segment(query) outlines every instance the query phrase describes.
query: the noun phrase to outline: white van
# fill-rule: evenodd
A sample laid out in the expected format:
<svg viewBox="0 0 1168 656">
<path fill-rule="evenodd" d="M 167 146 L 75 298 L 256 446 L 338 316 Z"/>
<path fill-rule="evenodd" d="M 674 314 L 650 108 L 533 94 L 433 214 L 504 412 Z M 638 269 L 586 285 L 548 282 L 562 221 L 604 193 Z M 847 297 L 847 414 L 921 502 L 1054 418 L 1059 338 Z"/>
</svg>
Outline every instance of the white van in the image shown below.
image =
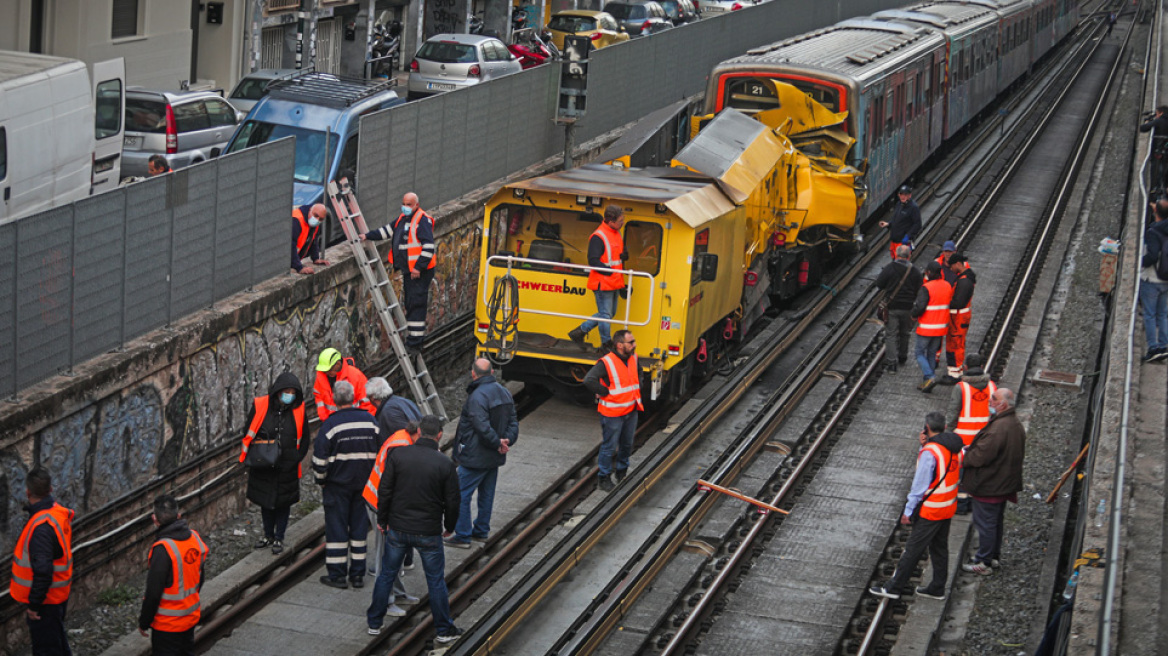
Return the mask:
<svg viewBox="0 0 1168 656">
<path fill-rule="evenodd" d="M 10 220 L 78 200 L 92 194 L 116 188 L 120 177 L 125 91 L 124 60 L 118 59 L 94 64 L 92 79 L 85 63 L 77 60 L 20 52 L 0 51 L 0 221 Z"/>
</svg>

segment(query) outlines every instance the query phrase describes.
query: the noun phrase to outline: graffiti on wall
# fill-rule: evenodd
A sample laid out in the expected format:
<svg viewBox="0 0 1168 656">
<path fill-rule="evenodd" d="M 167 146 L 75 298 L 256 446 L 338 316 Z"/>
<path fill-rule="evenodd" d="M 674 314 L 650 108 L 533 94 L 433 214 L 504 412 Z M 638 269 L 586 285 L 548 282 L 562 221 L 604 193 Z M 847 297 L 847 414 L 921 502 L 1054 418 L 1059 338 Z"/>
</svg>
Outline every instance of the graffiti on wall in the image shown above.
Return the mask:
<svg viewBox="0 0 1168 656">
<path fill-rule="evenodd" d="M 296 374 L 310 399 L 316 355 L 330 345 L 355 358 L 359 365 L 384 359 L 389 347 L 359 275 L 326 292 L 255 324 L 212 339 L 192 353 L 139 380 L 129 382 L 118 393 L 93 401 L 0 453 L 0 489 L 8 493 L 0 508 L 0 550 L 10 550 L 24 523 L 25 476 L 35 462 L 47 468 L 54 478 L 54 497 L 80 514 L 94 511 L 150 481 L 200 457 L 207 450 L 239 438 L 255 397 L 267 393 L 269 383 L 284 370 Z M 478 227 L 474 224 L 439 238 L 439 269 L 431 293 L 429 323 L 431 330 L 473 310 L 478 262 Z"/>
</svg>

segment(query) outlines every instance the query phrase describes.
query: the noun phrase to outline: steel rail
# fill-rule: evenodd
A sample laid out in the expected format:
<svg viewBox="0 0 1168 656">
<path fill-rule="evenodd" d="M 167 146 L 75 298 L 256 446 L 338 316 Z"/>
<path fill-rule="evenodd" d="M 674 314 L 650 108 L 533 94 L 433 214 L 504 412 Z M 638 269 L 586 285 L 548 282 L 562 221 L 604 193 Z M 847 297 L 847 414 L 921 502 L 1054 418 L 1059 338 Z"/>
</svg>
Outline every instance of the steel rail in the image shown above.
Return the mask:
<svg viewBox="0 0 1168 656">
<path fill-rule="evenodd" d="M 1070 175 L 1064 175 L 1064 182 L 1051 197 L 1055 200 L 1054 206 L 1046 215 L 1039 241 L 1043 245 L 1065 206 L 1065 198 L 1085 155 L 1109 89 L 1117 71 L 1123 48 L 1121 47 L 1093 111 L 1089 116 L 1078 147 L 1067 168 L 1071 170 Z M 1041 268 L 1042 261 L 1038 256 L 1046 251 L 1041 246 L 1032 250 L 1033 254 L 1013 297 L 1005 319 L 1002 323 L 994 343 L 994 349 L 987 359 L 986 370 L 990 370 L 994 358 L 1015 319 L 1015 310 L 1028 292 L 1027 285 L 1034 268 Z M 883 629 L 892 600 L 882 597 L 874 613 L 855 656 L 865 656 L 874 648 Z M 1043 118 L 1042 125 L 1044 129 L 1053 111 L 1063 100 L 1071 86 L 1067 85 Z M 1076 80 L 1101 44 L 1101 39 L 1096 41 L 1075 74 Z M 991 205 L 1004 188 L 1003 181 L 1008 181 L 1011 175 L 1005 175 L 995 186 L 986 206 Z M 1012 173 L 1017 163 L 1023 160 L 1032 145 L 1028 143 L 1024 151 L 1008 168 L 1008 173 Z M 1037 130 L 1031 137 L 1044 133 Z M 968 235 L 967 231 L 962 234 L 962 240 Z"/>
<path fill-rule="evenodd" d="M 1136 317 L 1139 304 L 1138 282 L 1129 309 L 1121 420 L 1116 453 L 1116 466 L 1112 482 L 1113 501 L 1110 509 L 1104 583 L 1097 639 L 1098 653 L 1107 656 L 1111 653 L 1115 608 L 1116 585 L 1120 577 L 1118 572 L 1124 499 L 1123 488 L 1126 478 L 1126 465 L 1131 422 L 1131 409 L 1135 348 Z M 1153 3 L 1150 10 L 1156 13 L 1155 31 L 1156 35 L 1155 64 L 1151 95 L 1145 92 L 1145 103 L 1150 98 L 1154 104 L 1159 96 L 1159 86 L 1162 62 L 1163 32 L 1163 9 L 1159 3 Z M 1141 199 L 1138 215 L 1142 218 L 1148 203 L 1150 193 L 1144 182 L 1144 174 L 1151 160 L 1154 140 L 1150 138 L 1138 176 Z M 1133 257 L 1132 274 L 1134 280 L 1138 281 L 1140 271 L 1140 257 Z M 1143 234 L 1138 242 L 1143 246 Z M 1093 475 L 1094 456 L 1091 463 Z M 1153 49 L 1148 48 L 1149 58 Z"/>
</svg>

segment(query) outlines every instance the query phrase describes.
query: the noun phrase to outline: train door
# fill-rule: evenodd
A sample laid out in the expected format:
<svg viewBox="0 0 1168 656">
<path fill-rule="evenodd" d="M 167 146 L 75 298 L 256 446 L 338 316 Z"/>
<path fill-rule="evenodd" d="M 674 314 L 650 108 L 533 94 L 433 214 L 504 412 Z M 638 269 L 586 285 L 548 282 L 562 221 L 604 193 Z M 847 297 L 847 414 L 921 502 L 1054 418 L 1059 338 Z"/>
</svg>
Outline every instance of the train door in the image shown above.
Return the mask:
<svg viewBox="0 0 1168 656">
<path fill-rule="evenodd" d="M 653 276 L 652 280 L 642 277 L 634 277 L 632 292 L 627 299 L 618 300 L 616 317 L 627 316 L 638 320 L 647 316 L 651 319 L 644 327 L 628 326 L 638 338 L 638 348 L 644 352 L 665 347 L 656 342 L 659 334 L 656 329 L 659 323 L 663 323 L 666 317 L 658 318 L 661 311 L 660 294 L 655 292 L 656 282 L 662 271 L 665 245 L 665 231 L 662 223 L 628 216 L 622 230 L 625 248 L 630 258 L 625 262 L 625 268 Z M 615 330 L 626 326 L 613 326 Z"/>
</svg>

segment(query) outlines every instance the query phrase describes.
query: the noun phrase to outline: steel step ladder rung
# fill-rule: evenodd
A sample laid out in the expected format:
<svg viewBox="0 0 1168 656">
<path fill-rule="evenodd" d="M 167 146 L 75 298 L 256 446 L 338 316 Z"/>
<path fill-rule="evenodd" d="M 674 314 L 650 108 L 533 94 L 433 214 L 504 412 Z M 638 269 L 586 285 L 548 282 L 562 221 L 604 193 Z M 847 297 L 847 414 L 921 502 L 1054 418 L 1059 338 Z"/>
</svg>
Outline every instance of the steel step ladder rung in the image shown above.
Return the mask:
<svg viewBox="0 0 1168 656">
<path fill-rule="evenodd" d="M 445 423 L 447 416 L 439 395 L 421 355 L 414 355 L 415 360 L 411 359 L 411 351 L 405 346 L 402 336 L 408 329 L 405 317 L 386 268 L 381 265 L 380 255 L 373 244 L 361 241 L 355 221 L 359 221 L 363 230 L 366 226 L 355 195 L 346 178 L 328 182 L 327 192 L 343 231 L 373 297 L 374 303 L 405 377 L 418 404 L 424 413 L 439 416 Z"/>
</svg>

